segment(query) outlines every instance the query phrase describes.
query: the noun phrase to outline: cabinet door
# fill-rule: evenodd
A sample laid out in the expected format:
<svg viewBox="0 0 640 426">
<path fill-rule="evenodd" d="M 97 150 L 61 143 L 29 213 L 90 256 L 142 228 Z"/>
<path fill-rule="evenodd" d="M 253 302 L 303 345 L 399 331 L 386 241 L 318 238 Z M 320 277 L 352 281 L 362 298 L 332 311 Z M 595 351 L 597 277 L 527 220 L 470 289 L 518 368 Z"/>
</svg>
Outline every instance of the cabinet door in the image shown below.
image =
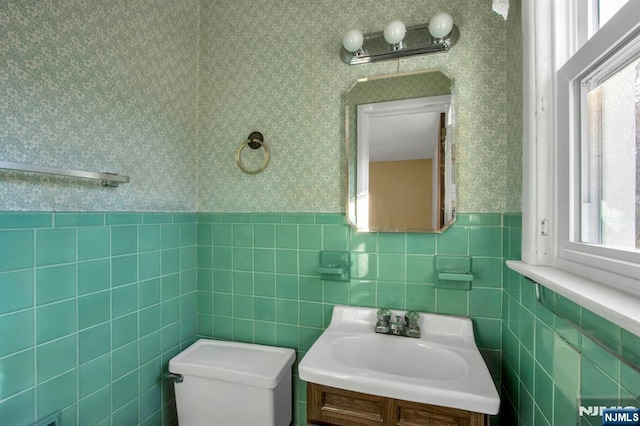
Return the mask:
<svg viewBox="0 0 640 426">
<path fill-rule="evenodd" d="M 383 397 L 344 390 L 316 384 L 308 383 L 307 392 L 307 415 L 309 423 L 325 424 L 366 426 L 373 425 L 384 425 L 390 411 L 389 400 Z"/>
<path fill-rule="evenodd" d="M 484 426 L 484 415 L 480 413 L 476 413 L 457 409 L 418 403 L 400 400 L 393 400 L 394 421 L 391 425 L 402 426 L 422 426 L 426 425 L 433 426 Z"/>
</svg>

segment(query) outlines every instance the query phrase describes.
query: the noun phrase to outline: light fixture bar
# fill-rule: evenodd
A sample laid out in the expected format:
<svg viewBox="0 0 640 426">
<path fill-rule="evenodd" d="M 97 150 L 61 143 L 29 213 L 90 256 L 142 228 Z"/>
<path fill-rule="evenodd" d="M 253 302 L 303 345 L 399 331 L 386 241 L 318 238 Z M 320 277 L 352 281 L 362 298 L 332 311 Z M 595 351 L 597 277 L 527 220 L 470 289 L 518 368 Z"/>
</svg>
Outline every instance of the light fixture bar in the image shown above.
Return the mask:
<svg viewBox="0 0 640 426">
<path fill-rule="evenodd" d="M 428 24 L 420 24 L 408 27 L 404 38 L 402 47 L 394 50 L 390 44 L 386 42 L 382 32 L 371 33 L 364 35 L 363 40 L 362 50 L 360 54 L 347 51 L 344 47 L 341 47 L 340 55 L 343 62 L 353 65 L 395 59 L 409 56 L 434 53 L 445 52 L 455 45 L 460 37 L 460 33 L 458 27 L 454 24 L 450 33 L 442 39 L 436 39 L 430 34 Z"/>
</svg>

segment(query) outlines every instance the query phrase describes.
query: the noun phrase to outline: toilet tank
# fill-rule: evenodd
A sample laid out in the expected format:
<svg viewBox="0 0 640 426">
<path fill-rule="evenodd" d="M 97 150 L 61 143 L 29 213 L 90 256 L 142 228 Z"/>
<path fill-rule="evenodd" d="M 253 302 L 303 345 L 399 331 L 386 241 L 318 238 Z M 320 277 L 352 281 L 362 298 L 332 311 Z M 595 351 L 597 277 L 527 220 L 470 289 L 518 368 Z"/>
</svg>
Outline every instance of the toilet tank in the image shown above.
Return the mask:
<svg viewBox="0 0 640 426">
<path fill-rule="evenodd" d="M 281 426 L 290 425 L 292 418 L 292 388 L 291 367 L 295 358 L 295 352 L 291 349 L 235 342 L 201 339 L 170 360 L 169 371 L 183 376 L 183 382 L 174 384 L 179 426 L 239 425 Z"/>
</svg>

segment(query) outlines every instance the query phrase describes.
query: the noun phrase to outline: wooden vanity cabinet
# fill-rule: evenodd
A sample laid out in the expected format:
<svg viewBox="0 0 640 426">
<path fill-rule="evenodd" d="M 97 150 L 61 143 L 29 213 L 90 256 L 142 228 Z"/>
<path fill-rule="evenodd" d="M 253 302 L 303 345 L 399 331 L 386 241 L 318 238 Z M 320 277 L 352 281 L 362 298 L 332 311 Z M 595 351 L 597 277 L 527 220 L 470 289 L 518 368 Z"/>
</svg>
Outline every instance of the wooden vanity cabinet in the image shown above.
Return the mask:
<svg viewBox="0 0 640 426">
<path fill-rule="evenodd" d="M 367 426 L 371 425 L 398 426 L 430 425 L 435 426 L 484 426 L 489 424 L 488 416 L 484 414 L 457 409 L 400 400 L 345 390 L 311 383 L 307 383 L 307 420 L 310 425 L 321 425 Z"/>
</svg>

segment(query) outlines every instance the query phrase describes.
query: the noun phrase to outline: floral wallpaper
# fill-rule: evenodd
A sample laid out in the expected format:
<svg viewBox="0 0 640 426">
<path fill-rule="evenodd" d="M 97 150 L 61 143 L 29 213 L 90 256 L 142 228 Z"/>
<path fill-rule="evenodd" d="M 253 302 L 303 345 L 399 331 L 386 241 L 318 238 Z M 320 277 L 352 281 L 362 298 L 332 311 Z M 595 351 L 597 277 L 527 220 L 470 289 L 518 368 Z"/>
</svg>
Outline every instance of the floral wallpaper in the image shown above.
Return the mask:
<svg viewBox="0 0 640 426">
<path fill-rule="evenodd" d="M 44 0 L 36 1 L 2 0 L 0 4 L 0 160 L 98 172 L 106 171 L 131 176 L 131 183 L 115 188 L 102 188 L 100 182 L 0 171 L 0 210 L 121 210 L 194 211 L 196 206 L 195 169 L 197 130 L 199 3 L 195 0 L 120 0 L 98 1 L 76 0 Z"/>
<path fill-rule="evenodd" d="M 456 80 L 458 106 L 457 157 L 458 206 L 460 212 L 504 212 L 519 204 L 519 187 L 509 184 L 508 163 L 513 148 L 507 138 L 507 98 L 506 23 L 502 16 L 494 12 L 490 1 L 429 1 L 401 0 L 390 2 L 370 0 L 305 2 L 301 1 L 251 0 L 201 2 L 200 132 L 198 166 L 198 211 L 229 212 L 343 212 L 346 186 L 344 143 L 344 97 L 347 90 L 358 78 L 437 68 Z M 438 11 L 449 11 L 461 31 L 460 41 L 450 52 L 349 67 L 341 61 L 338 54 L 343 33 L 355 27 L 366 33 L 383 30 L 388 21 L 399 18 L 409 25 L 427 22 Z M 263 173 L 253 176 L 242 173 L 234 163 L 235 148 L 254 130 L 261 130 L 271 149 L 271 162 Z"/>
<path fill-rule="evenodd" d="M 131 176 L 131 183 L 116 188 L 103 188 L 96 182 L 0 171 L 0 210 L 275 212 L 343 212 L 345 203 L 344 93 L 359 78 L 438 68 L 456 80 L 458 108 L 457 155 L 458 208 L 462 212 L 502 212 L 519 210 L 520 185 L 517 129 L 507 129 L 507 119 L 518 99 L 508 93 L 517 86 L 515 72 L 506 68 L 508 55 L 518 55 L 518 49 L 506 49 L 509 23 L 492 10 L 490 1 L 399 0 L 392 2 L 374 1 L 222 0 L 115 0 L 111 1 L 59 0 L 0 1 L 0 160 L 92 171 L 107 171 Z M 342 35 L 351 27 L 366 32 L 381 31 L 391 19 L 401 19 L 408 25 L 424 23 L 440 10 L 451 13 L 462 34 L 459 43 L 448 53 L 349 67 L 338 56 Z M 235 164 L 235 150 L 254 129 L 262 132 L 271 150 L 271 162 L 264 172 L 254 176 L 242 173 Z"/>
</svg>

